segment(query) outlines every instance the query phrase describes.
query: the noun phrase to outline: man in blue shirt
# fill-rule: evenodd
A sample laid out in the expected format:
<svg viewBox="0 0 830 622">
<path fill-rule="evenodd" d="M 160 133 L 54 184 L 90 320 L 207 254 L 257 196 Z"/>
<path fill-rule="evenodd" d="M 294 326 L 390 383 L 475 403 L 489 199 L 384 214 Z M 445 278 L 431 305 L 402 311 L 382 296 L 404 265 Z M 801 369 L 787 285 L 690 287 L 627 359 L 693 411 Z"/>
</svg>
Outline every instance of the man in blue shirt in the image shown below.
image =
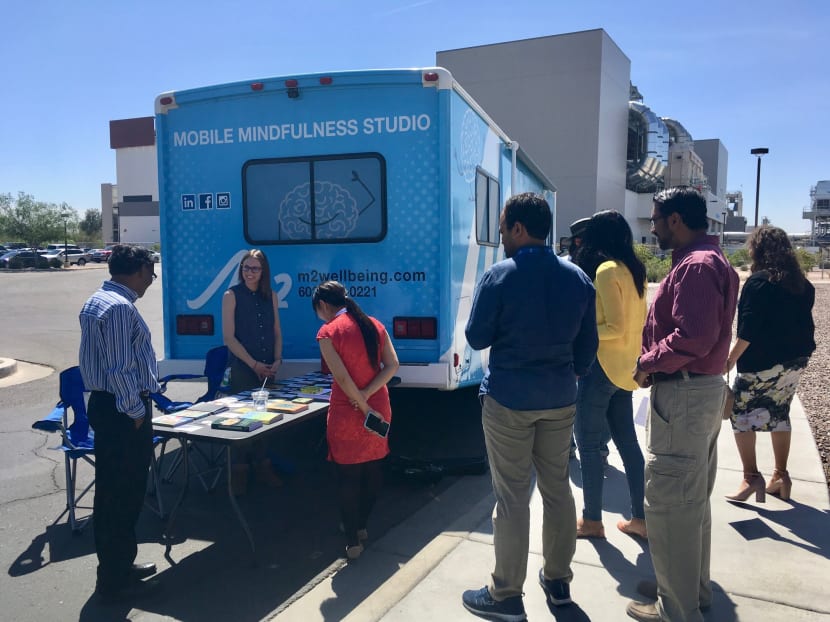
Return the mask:
<svg viewBox="0 0 830 622">
<path fill-rule="evenodd" d="M 506 259 L 493 265 L 483 276 L 476 291 L 466 331 L 467 340 L 476 351 L 490 347 L 488 370 L 481 384 L 482 420 L 496 503 L 493 522 L 496 563 L 489 586 L 464 592 L 462 602 L 470 612 L 491 619 L 515 622 L 526 619 L 522 599 L 529 545 L 530 499 L 534 466 L 543 503 L 543 566 L 538 579 L 551 605 L 570 604 L 571 561 L 575 550 L 576 516 L 569 480 L 568 460 L 575 408 L 577 377 L 587 372 L 595 358 L 598 345 L 594 288 L 589 278 L 576 265 L 557 257 L 545 243 L 552 224 L 551 210 L 543 197 L 528 192 L 509 198 L 501 214 L 499 227 Z"/>
<path fill-rule="evenodd" d="M 96 483 L 93 509 L 95 545 L 99 564 L 97 571 L 97 592 L 103 601 L 119 601 L 143 595 L 157 587 L 157 582 L 140 580 L 157 572 L 154 564 L 135 564 L 137 549 L 135 526 L 143 504 L 149 467 L 152 456 L 152 409 L 147 393 L 160 391 L 156 360 L 149 329 L 133 303 L 146 292 L 156 277 L 150 252 L 144 248 L 118 245 L 113 248 L 108 264 L 111 277 L 87 301 L 80 312 L 81 338 L 79 357 L 81 374 L 86 388 L 91 391 L 88 407 L 88 417 L 95 434 Z"/>
</svg>

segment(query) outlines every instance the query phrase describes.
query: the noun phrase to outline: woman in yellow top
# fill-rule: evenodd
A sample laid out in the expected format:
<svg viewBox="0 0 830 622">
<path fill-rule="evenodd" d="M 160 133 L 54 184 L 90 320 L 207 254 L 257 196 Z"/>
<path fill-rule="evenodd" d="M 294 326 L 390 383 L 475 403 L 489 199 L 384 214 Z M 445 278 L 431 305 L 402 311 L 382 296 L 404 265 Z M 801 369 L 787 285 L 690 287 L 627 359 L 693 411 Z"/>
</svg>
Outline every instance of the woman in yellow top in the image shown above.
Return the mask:
<svg viewBox="0 0 830 622">
<path fill-rule="evenodd" d="M 644 513 L 644 459 L 635 432 L 633 416 L 632 392 L 636 387 L 631 372 L 640 353 L 641 337 L 646 315 L 646 268 L 634 253 L 632 232 L 624 217 L 616 210 L 597 212 L 590 220 L 574 262 L 592 279 L 596 290 L 596 310 L 599 340 L 597 359 L 588 374 L 579 379 L 575 423 L 575 437 L 578 445 L 582 475 L 584 504 L 582 516 L 577 522 L 577 537 L 605 537 L 602 516 L 603 465 L 600 452 L 606 422 L 612 439 L 622 458 L 631 500 L 631 519 L 619 521 L 617 527 L 626 533 L 647 537 Z"/>
</svg>

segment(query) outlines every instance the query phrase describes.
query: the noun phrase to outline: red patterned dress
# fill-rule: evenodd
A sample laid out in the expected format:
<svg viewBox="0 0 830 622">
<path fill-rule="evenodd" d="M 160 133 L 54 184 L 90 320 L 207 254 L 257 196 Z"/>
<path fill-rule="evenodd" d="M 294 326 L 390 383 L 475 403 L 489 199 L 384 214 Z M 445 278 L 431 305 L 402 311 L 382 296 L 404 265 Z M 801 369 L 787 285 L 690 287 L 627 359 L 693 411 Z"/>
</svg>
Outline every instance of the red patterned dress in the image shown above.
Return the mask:
<svg viewBox="0 0 830 622">
<path fill-rule="evenodd" d="M 379 436 L 365 429 L 363 425 L 366 416 L 353 407 L 344 391 L 337 383 L 333 381 L 330 405 L 327 420 L 327 438 L 329 449 L 328 459 L 339 464 L 355 464 L 381 459 L 389 453 L 388 439 Z M 356 386 L 361 389 L 369 384 L 377 374 L 377 369 L 371 366 L 359 326 L 348 313 L 341 313 L 320 328 L 316 339 L 330 339 Z M 367 400 L 372 410 L 384 418 L 387 422 L 391 422 L 391 409 L 388 391 L 385 385 Z M 386 333 L 384 325 L 374 318 L 370 318 L 378 331 L 380 346 L 378 354 L 380 360 Z"/>
</svg>

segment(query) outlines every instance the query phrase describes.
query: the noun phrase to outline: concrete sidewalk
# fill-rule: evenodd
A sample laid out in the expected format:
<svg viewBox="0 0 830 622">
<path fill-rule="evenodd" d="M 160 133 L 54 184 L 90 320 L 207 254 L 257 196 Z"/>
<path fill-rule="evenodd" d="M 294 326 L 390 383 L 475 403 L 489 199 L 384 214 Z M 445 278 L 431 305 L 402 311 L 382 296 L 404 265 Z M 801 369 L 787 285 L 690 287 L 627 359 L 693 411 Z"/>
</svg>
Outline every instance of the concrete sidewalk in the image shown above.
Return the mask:
<svg viewBox="0 0 830 622">
<path fill-rule="evenodd" d="M 704 619 L 714 621 L 757 621 L 830 620 L 830 512 L 827 489 L 818 454 L 800 402 L 796 397 L 791 414 L 793 430 L 789 469 L 793 482 L 793 500 L 786 502 L 768 495 L 765 504 L 727 502 L 723 497 L 736 491 L 743 473 L 729 424 L 724 421 L 720 436 L 718 477 L 712 499 L 712 576 L 716 599 Z M 282 622 L 306 622 L 344 620 L 348 622 L 469 621 L 477 619 L 461 606 L 461 592 L 486 585 L 494 563 L 490 515 L 494 504 L 488 475 L 463 478 L 439 498 L 370 546 L 359 560 L 324 577 L 307 593 L 301 594 L 266 619 Z M 604 490 L 606 540 L 578 540 L 573 566 L 572 605 L 549 609 L 535 577 L 541 565 L 541 499 L 535 491 L 531 505 L 531 546 L 524 601 L 529 620 L 615 621 L 628 619 L 624 610 L 629 599 L 639 598 L 634 588 L 641 579 L 654 577 L 647 543 L 620 533 L 615 527 L 618 518 L 628 515 L 628 493 L 621 462 L 613 447 Z M 758 434 L 758 461 L 762 472 L 769 479 L 774 464 L 768 435 Z M 642 445 L 649 391 L 639 389 L 634 396 L 638 433 Z M 572 460 L 571 477 L 578 516 L 582 506 L 579 465 Z M 416 545 L 432 532 L 437 534 L 424 547 Z"/>
</svg>

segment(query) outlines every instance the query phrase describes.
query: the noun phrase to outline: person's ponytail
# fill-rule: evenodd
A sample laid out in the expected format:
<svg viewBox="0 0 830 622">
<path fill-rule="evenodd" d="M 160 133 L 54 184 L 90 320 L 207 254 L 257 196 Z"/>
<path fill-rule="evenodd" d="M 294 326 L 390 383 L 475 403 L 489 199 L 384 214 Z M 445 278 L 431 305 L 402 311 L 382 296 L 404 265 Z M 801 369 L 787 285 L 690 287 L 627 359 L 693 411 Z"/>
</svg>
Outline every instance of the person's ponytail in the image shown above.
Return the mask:
<svg viewBox="0 0 830 622">
<path fill-rule="evenodd" d="M 337 281 L 326 281 L 315 288 L 312 298 L 312 307 L 316 310 L 321 301 L 326 303 L 338 309 L 345 308 L 347 313 L 353 317 L 361 332 L 369 361 L 373 369 L 378 370 L 380 366 L 380 358 L 379 354 L 380 346 L 380 336 L 373 322 L 353 299 L 348 297 L 345 287 Z"/>
</svg>

